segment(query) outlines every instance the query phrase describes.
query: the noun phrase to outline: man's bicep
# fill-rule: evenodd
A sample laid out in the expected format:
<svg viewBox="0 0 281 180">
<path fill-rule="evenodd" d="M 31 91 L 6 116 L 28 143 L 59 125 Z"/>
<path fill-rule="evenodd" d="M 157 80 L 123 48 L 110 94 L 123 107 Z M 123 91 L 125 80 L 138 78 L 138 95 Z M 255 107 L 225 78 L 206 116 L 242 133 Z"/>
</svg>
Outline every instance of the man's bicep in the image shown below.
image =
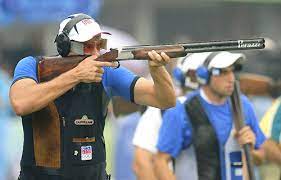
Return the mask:
<svg viewBox="0 0 281 180">
<path fill-rule="evenodd" d="M 33 79 L 29 78 L 23 78 L 25 79 L 21 79 L 13 83 L 10 89 L 10 97 L 12 97 L 16 95 L 18 91 L 19 92 L 24 92 L 24 89 L 27 87 L 29 87 L 38 83 Z"/>
<path fill-rule="evenodd" d="M 136 83 L 134 89 L 134 99 L 135 103 L 143 105 L 147 105 L 155 107 L 157 107 L 157 103 L 154 94 L 154 87 L 153 81 L 145 79 L 146 78 L 139 78 Z"/>
</svg>

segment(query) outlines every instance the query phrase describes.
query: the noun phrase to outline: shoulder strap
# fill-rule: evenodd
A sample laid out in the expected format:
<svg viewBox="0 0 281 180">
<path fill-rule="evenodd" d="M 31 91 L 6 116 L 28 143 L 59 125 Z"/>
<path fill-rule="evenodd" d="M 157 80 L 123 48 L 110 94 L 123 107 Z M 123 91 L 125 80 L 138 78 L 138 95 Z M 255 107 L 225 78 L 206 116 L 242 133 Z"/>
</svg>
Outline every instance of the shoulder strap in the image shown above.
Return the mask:
<svg viewBox="0 0 281 180">
<path fill-rule="evenodd" d="M 188 115 L 193 128 L 192 137 L 193 137 L 192 141 L 194 146 L 196 155 L 197 163 L 198 174 L 199 180 L 221 180 L 220 169 L 220 159 L 219 144 L 216 135 L 215 131 L 210 122 L 207 115 L 202 106 L 199 99 L 198 95 L 197 95 L 185 102 L 185 108 Z"/>
</svg>

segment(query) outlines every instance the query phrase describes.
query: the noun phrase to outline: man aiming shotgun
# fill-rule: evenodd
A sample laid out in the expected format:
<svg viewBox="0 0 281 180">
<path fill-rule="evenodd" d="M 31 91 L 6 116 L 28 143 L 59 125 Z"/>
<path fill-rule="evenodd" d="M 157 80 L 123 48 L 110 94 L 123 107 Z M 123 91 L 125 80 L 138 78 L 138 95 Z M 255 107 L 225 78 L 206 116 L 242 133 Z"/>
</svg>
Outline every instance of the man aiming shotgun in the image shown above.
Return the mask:
<svg viewBox="0 0 281 180">
<path fill-rule="evenodd" d="M 108 102 L 112 96 L 120 96 L 127 100 L 138 104 L 154 106 L 160 108 L 168 108 L 175 105 L 175 94 L 171 78 L 163 65 L 169 63 L 170 59 L 165 53 L 158 53 L 151 51 L 147 54 L 150 58 L 149 67 L 152 80 L 147 80 L 134 74 L 122 67 L 116 68 L 116 62 L 104 62 L 95 60 L 100 56 L 100 50 L 104 48 L 101 36 L 102 32 L 98 23 L 88 15 L 82 14 L 76 14 L 70 16 L 61 22 L 59 31 L 55 41 L 59 54 L 64 57 L 78 54 L 71 44 L 76 43 L 82 46 L 83 52 L 87 57 L 73 68 L 57 74 L 54 78 L 43 81 L 40 67 L 42 63 L 35 58 L 30 56 L 23 59 L 16 65 L 13 83 L 10 90 L 10 101 L 17 115 L 22 116 L 22 121 L 24 132 L 24 145 L 19 180 L 36 180 L 40 179 L 57 180 L 102 180 L 109 179 L 105 171 L 106 166 L 105 147 L 103 133 Z M 50 73 L 56 69 L 49 69 Z"/>
<path fill-rule="evenodd" d="M 107 32 L 102 32 L 98 23 L 90 16 L 83 14 L 74 14 L 62 21 L 55 41 L 59 53 L 63 58 L 59 57 L 51 58 L 30 56 L 22 59 L 15 68 L 14 79 L 10 91 L 10 100 L 15 112 L 22 117 L 24 133 L 24 143 L 19 180 L 47 179 L 52 180 L 89 180 L 100 180 L 109 179 L 105 171 L 106 164 L 105 149 L 103 134 L 104 122 L 107 112 L 107 106 L 111 97 L 120 96 L 127 100 L 138 104 L 152 106 L 163 109 L 175 106 L 175 93 L 171 78 L 164 66 L 171 61 L 170 57 L 184 56 L 188 51 L 180 44 L 169 48 L 147 47 L 129 47 L 123 51 L 113 50 L 101 55 L 101 50 L 105 48 L 105 41 L 101 36 Z M 132 73 L 123 67 L 119 67 L 115 61 L 131 58 L 138 59 L 149 59 L 149 69 L 153 80 L 147 80 Z M 211 43 L 211 50 L 232 49 L 256 49 L 263 48 L 263 39 L 256 41 L 230 41 L 228 45 L 218 42 Z M 196 45 L 195 52 L 207 51 L 204 43 Z M 165 49 L 172 49 L 172 51 L 165 51 Z"/>
</svg>

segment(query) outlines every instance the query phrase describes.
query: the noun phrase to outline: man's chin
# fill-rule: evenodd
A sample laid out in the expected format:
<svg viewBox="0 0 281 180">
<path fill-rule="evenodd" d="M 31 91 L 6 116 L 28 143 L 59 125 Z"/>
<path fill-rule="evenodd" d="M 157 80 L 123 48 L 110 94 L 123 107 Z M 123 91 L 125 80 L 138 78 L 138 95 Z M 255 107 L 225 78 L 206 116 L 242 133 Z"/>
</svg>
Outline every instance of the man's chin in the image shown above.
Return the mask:
<svg viewBox="0 0 281 180">
<path fill-rule="evenodd" d="M 228 91 L 224 94 L 226 94 L 226 96 L 231 96 L 233 92 L 233 89 L 232 91 Z"/>
<path fill-rule="evenodd" d="M 227 88 L 226 90 L 226 94 L 231 95 L 233 93 L 234 89 L 235 88 Z"/>
<path fill-rule="evenodd" d="M 227 90 L 222 93 L 224 95 L 222 96 L 228 97 L 226 96 L 231 96 L 233 92 L 233 90 Z"/>
</svg>

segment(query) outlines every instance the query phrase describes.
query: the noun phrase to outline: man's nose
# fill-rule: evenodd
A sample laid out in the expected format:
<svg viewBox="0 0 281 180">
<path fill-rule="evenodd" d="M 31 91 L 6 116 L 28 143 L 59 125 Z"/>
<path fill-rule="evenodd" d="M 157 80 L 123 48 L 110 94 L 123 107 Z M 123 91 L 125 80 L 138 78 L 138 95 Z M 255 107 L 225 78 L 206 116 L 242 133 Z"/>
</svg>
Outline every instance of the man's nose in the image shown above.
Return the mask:
<svg viewBox="0 0 281 180">
<path fill-rule="evenodd" d="M 227 79 L 232 82 L 236 81 L 235 80 L 235 76 L 233 72 L 231 71 L 227 73 Z"/>
</svg>

